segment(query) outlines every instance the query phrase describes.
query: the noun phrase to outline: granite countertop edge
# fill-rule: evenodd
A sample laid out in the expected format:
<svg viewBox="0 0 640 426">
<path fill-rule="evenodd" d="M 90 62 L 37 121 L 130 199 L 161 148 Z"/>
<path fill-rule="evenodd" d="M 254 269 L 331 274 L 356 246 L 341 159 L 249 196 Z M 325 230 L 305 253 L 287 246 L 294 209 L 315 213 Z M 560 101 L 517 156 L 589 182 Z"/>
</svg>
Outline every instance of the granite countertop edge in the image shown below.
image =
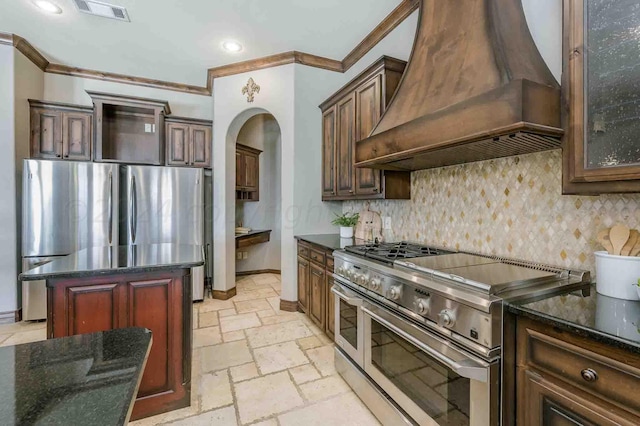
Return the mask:
<svg viewBox="0 0 640 426">
<path fill-rule="evenodd" d="M 63 271 L 58 273 L 49 273 L 26 275 L 20 274 L 18 279 L 22 281 L 33 281 L 54 279 L 61 278 L 76 278 L 100 276 L 116 275 L 136 273 L 156 272 L 165 270 L 191 268 L 204 265 L 204 261 L 188 262 L 165 265 L 142 266 L 136 267 L 137 266 L 94 270 Z"/>
<path fill-rule="evenodd" d="M 535 310 L 514 304 L 505 303 L 506 310 L 517 315 L 521 315 L 576 334 L 613 347 L 629 351 L 640 355 L 640 344 L 621 337 L 599 331 L 595 329 L 569 321 L 558 318 L 552 315 L 545 314 Z"/>
<path fill-rule="evenodd" d="M 366 243 L 362 240 L 357 240 L 354 238 L 344 240 L 348 240 L 348 244 L 343 244 L 342 240 L 339 233 L 335 234 L 315 234 L 297 235 L 293 237 L 297 240 L 300 240 L 316 245 L 323 247 L 330 250 L 342 250 L 344 245 L 356 245 Z"/>
</svg>

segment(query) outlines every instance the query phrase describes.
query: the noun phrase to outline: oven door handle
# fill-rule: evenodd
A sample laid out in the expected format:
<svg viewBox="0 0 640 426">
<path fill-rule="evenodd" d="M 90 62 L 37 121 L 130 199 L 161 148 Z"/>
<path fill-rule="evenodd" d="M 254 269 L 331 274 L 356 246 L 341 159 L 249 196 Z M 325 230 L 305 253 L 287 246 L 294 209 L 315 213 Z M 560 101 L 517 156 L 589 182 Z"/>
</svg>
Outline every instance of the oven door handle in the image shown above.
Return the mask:
<svg viewBox="0 0 640 426">
<path fill-rule="evenodd" d="M 469 379 L 485 383 L 488 382 L 489 368 L 480 364 L 474 360 L 465 356 L 465 359 L 460 362 L 452 359 L 439 351 L 425 344 L 415 337 L 391 323 L 390 321 L 380 316 L 374 312 L 368 307 L 362 306 L 362 311 L 403 338 L 407 340 L 432 357 L 441 362 L 460 376 Z M 434 339 L 436 336 L 428 336 Z M 445 342 L 436 339 L 441 343 Z"/>
<path fill-rule="evenodd" d="M 341 291 L 341 287 L 338 286 L 334 284 L 331 289 L 332 293 L 333 293 L 338 297 L 343 300 L 350 305 L 355 306 L 362 306 L 363 302 L 364 301 L 360 298 L 356 298 L 347 296 L 346 294 Z"/>
</svg>

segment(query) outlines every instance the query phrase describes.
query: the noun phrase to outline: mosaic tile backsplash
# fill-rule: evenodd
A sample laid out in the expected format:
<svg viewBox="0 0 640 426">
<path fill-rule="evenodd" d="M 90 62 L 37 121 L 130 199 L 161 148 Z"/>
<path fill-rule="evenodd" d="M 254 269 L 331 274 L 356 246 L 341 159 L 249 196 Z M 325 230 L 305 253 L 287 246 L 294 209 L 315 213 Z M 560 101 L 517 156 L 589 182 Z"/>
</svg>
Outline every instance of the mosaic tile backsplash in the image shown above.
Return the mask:
<svg viewBox="0 0 640 426">
<path fill-rule="evenodd" d="M 404 240 L 418 241 L 456 249 L 531 261 L 570 268 L 590 270 L 595 279 L 595 260 L 593 252 L 602 249 L 596 241 L 596 234 L 601 229 L 621 222 L 631 228 L 640 228 L 640 194 L 588 196 L 574 196 L 562 195 L 562 177 L 561 150 L 539 153 L 420 171 L 412 173 L 412 199 L 408 201 L 372 201 L 369 208 L 391 218 L 392 229 L 382 231 L 387 241 Z M 343 211 L 359 211 L 366 207 L 366 202 L 344 202 Z"/>
</svg>

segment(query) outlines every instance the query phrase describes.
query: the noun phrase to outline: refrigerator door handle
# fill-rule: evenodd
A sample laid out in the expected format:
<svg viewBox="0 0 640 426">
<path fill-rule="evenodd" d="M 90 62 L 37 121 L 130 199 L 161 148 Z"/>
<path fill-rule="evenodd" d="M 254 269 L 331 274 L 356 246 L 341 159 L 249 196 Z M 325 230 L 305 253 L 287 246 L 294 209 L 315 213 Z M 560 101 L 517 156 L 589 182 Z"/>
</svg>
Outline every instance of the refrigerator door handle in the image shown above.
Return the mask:
<svg viewBox="0 0 640 426">
<path fill-rule="evenodd" d="M 130 236 L 131 244 L 134 244 L 136 239 L 137 212 L 137 196 L 136 191 L 135 176 L 131 176 L 130 209 Z"/>
<path fill-rule="evenodd" d="M 109 187 L 108 210 L 108 240 L 109 244 L 112 244 L 113 230 L 113 178 L 111 170 L 109 173 Z"/>
</svg>

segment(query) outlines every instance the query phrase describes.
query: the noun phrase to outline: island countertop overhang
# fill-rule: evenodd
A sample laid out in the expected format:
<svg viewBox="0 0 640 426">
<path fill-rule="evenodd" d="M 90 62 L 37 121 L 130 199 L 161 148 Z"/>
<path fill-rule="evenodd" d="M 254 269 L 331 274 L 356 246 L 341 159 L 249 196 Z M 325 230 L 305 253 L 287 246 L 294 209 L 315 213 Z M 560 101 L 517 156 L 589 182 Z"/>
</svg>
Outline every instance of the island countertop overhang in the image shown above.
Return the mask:
<svg viewBox="0 0 640 426">
<path fill-rule="evenodd" d="M 18 278 L 22 281 L 49 280 L 59 278 L 73 278 L 120 274 L 128 274 L 198 267 L 204 264 L 203 246 L 166 243 L 167 244 L 158 244 L 97 247 L 84 249 L 20 274 Z"/>
</svg>

